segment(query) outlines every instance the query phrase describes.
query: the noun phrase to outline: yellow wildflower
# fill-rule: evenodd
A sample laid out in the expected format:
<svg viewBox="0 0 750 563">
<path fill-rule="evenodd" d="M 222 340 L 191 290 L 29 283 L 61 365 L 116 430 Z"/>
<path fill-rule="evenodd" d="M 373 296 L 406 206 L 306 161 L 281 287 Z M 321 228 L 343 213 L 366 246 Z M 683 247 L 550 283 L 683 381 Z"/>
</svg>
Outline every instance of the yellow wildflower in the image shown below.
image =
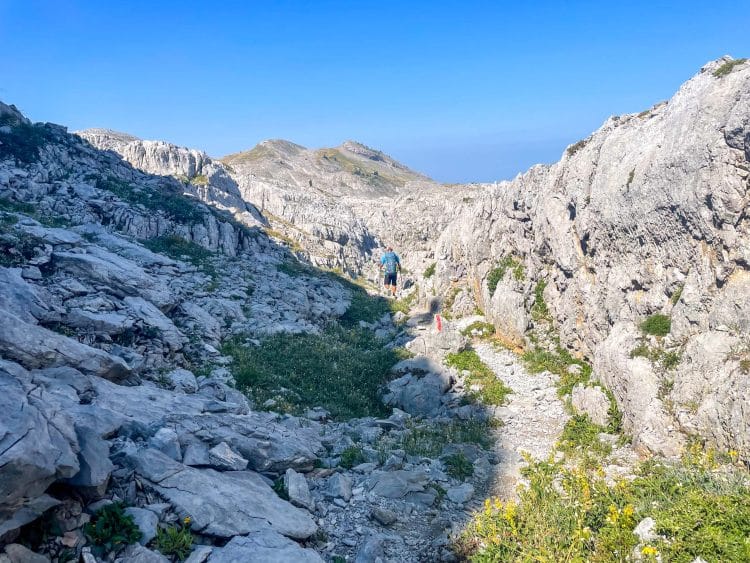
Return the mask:
<svg viewBox="0 0 750 563">
<path fill-rule="evenodd" d="M 655 557 L 658 555 L 658 551 L 655 547 L 648 545 L 643 547 L 641 551 L 642 555 L 643 555 L 647 557 Z"/>
<path fill-rule="evenodd" d="M 183 520 L 184 525 L 186 526 L 190 525 L 191 521 L 191 518 L 188 516 L 186 516 Z"/>
</svg>

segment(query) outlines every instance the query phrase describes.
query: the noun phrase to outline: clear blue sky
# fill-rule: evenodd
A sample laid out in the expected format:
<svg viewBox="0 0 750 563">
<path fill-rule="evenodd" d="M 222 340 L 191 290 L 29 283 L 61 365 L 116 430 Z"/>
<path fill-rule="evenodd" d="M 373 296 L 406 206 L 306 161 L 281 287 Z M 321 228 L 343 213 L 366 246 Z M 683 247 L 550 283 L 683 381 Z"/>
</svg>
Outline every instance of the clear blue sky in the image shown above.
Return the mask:
<svg viewBox="0 0 750 563">
<path fill-rule="evenodd" d="M 638 111 L 668 97 L 705 62 L 725 54 L 750 57 L 750 12 L 747 1 L 539 1 L 535 2 L 423 1 L 202 1 L 0 0 L 0 100 L 17 105 L 34 120 L 58 122 L 74 129 L 98 126 L 203 149 L 215 156 L 243 150 L 266 138 L 284 138 L 310 147 L 333 146 L 352 138 L 371 145 L 442 181 L 488 181 L 510 177 L 534 163 L 556 161 L 566 145 L 589 134 L 610 115 Z"/>
</svg>

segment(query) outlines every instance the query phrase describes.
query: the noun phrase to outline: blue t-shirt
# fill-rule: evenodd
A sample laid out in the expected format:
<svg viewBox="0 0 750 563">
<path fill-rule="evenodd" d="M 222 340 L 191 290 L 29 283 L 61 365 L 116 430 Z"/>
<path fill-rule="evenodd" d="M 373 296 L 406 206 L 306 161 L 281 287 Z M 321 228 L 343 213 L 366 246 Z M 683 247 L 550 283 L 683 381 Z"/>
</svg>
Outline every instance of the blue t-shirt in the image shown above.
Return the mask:
<svg viewBox="0 0 750 563">
<path fill-rule="evenodd" d="M 397 271 L 399 265 L 400 267 L 400 259 L 393 251 L 387 252 L 381 257 L 381 265 L 384 265 L 386 272 L 390 274 L 395 274 Z"/>
</svg>

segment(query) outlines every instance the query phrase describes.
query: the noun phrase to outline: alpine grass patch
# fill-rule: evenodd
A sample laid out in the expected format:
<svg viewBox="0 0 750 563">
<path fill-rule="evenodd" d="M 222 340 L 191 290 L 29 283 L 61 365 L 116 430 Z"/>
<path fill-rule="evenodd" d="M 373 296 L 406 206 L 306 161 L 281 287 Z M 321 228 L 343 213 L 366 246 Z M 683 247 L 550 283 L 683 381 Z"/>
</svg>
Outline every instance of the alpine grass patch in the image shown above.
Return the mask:
<svg viewBox="0 0 750 563">
<path fill-rule="evenodd" d="M 206 274 L 215 279 L 219 276 L 211 260 L 215 253 L 191 241 L 188 241 L 176 235 L 164 235 L 154 238 L 141 241 L 144 246 L 153 252 L 166 255 L 176 260 L 186 260 L 205 272 Z"/>
<path fill-rule="evenodd" d="M 742 58 L 729 61 L 724 63 L 716 69 L 712 73 L 714 77 L 720 78 L 729 74 L 737 67 L 747 62 L 748 58 Z"/>
<path fill-rule="evenodd" d="M 224 343 L 223 352 L 232 358 L 231 368 L 239 388 L 260 405 L 271 399 L 288 411 L 298 414 L 311 407 L 322 406 L 338 419 L 368 416 L 384 416 L 388 411 L 379 399 L 379 388 L 389 380 L 391 366 L 399 361 L 398 352 L 383 347 L 383 343 L 372 331 L 355 326 L 344 326 L 331 322 L 320 334 L 298 334 L 280 333 L 264 338 L 259 346 L 245 345 L 240 335 Z"/>
<path fill-rule="evenodd" d="M 194 541 L 194 537 L 189 528 L 190 517 L 184 519 L 182 525 L 170 525 L 166 527 L 158 527 L 155 541 L 155 545 L 159 552 L 168 557 L 180 562 L 185 561 L 190 555 Z"/>
<path fill-rule="evenodd" d="M 407 431 L 399 438 L 395 444 L 391 444 L 392 448 L 402 449 L 409 455 L 435 458 L 441 454 L 445 446 L 453 444 L 475 444 L 485 449 L 490 447 L 493 441 L 491 433 L 494 423 L 488 421 L 475 419 L 467 420 L 453 420 L 447 423 L 429 424 L 412 423 L 407 427 Z"/>
<path fill-rule="evenodd" d="M 446 364 L 460 371 L 468 371 L 469 375 L 466 378 L 467 387 L 476 386 L 481 387 L 477 390 L 469 392 L 470 397 L 485 405 L 493 405 L 498 406 L 504 404 L 512 390 L 483 362 L 474 350 L 465 350 L 457 353 L 451 353 L 446 356 Z"/>
</svg>

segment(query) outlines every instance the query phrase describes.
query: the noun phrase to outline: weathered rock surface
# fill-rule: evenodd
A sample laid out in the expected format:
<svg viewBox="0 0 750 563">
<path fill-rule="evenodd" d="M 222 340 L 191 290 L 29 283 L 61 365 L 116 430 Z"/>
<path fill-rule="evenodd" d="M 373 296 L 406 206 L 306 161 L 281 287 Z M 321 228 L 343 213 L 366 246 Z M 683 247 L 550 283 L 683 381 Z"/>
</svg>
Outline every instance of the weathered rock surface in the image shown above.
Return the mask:
<svg viewBox="0 0 750 563">
<path fill-rule="evenodd" d="M 137 452 L 130 452 L 125 455 L 125 462 L 150 483 L 151 487 L 175 506 L 179 513 L 192 517 L 191 527 L 200 533 L 222 537 L 230 537 L 259 531 L 268 527 L 281 534 L 297 539 L 306 539 L 318 529 L 309 514 L 280 499 L 258 473 L 248 471 L 218 472 L 211 469 L 195 469 L 180 464 L 153 448 Z"/>
<path fill-rule="evenodd" d="M 311 549 L 304 549 L 294 542 L 271 530 L 261 530 L 242 536 L 234 537 L 225 547 L 214 549 L 208 561 L 212 563 L 249 563 L 253 562 L 262 563 L 322 563 L 323 559 Z"/>
<path fill-rule="evenodd" d="M 595 375 L 613 392 L 623 412 L 626 429 L 644 449 L 673 454 L 681 447 L 677 429 L 703 434 L 724 450 L 739 447 L 747 458 L 750 419 L 737 416 L 746 400 L 747 376 L 737 369 L 740 354 L 714 358 L 709 384 L 696 356 L 702 336 L 711 330 L 717 345 L 748 336 L 744 308 L 750 294 L 745 258 L 750 227 L 742 212 L 749 185 L 750 65 L 744 63 L 722 78 L 712 74 L 726 59 L 709 63 L 670 100 L 638 114 L 611 117 L 596 133 L 569 148 L 558 163 L 551 166 L 537 166 L 512 181 L 484 188 L 471 206 L 459 210 L 452 224 L 445 229 L 436 247 L 436 283 L 442 292 L 457 280 L 471 288 L 478 288 L 479 305 L 508 340 L 521 341 L 530 324 L 535 286 L 543 279 L 543 295 L 564 343 L 593 359 Z M 680 354 L 682 362 L 672 374 L 642 358 L 630 359 L 630 353 L 639 343 L 641 321 L 655 312 L 672 316 L 672 331 L 661 345 Z M 509 271 L 491 296 L 486 283 L 489 272 L 509 255 L 523 264 L 523 280 L 515 280 Z M 668 397 L 658 391 L 664 380 L 675 379 Z"/>
</svg>

